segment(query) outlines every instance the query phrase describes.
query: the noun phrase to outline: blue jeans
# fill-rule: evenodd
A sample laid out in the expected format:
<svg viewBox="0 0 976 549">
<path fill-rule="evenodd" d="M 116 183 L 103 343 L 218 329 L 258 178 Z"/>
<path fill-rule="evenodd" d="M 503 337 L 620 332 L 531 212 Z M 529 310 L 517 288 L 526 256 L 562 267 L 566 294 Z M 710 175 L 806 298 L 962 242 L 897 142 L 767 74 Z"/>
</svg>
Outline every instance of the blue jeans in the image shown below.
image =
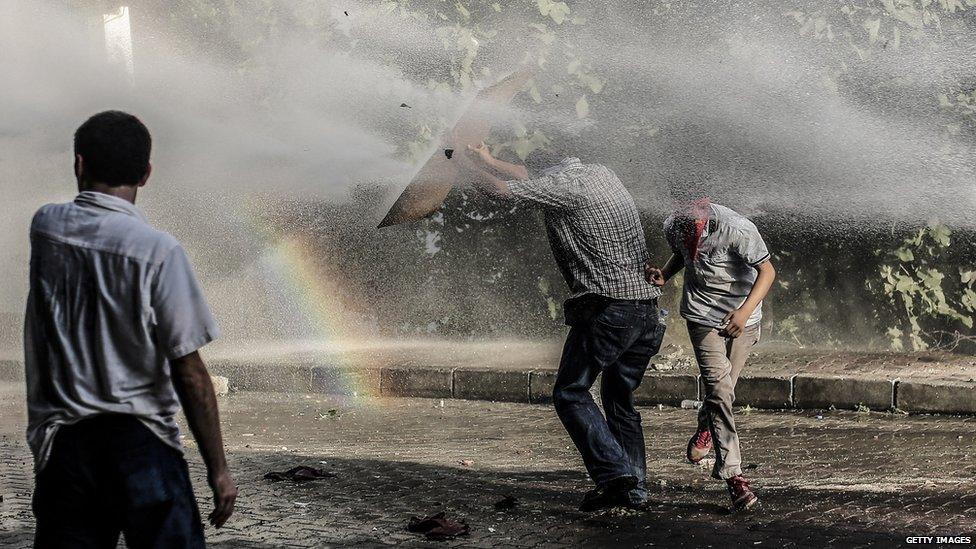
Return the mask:
<svg viewBox="0 0 976 549">
<path fill-rule="evenodd" d="M 573 321 L 565 344 L 553 393 L 553 401 L 558 415 L 580 453 L 590 476 L 599 487 L 616 478 L 631 475 L 638 477 L 639 487 L 630 495 L 635 504 L 646 500 L 646 460 L 641 418 L 634 405 L 634 392 L 640 384 L 650 359 L 658 352 L 664 335 L 665 327 L 659 320 L 656 302 L 609 300 L 591 315 Z M 589 391 L 602 371 L 601 395 L 605 416 L 600 412 Z"/>
<path fill-rule="evenodd" d="M 179 451 L 165 444 L 134 417 L 125 415 L 100 415 L 58 428 L 48 462 L 37 475 L 33 504 L 36 521 L 35 548 L 115 548 L 121 533 L 130 549 L 149 548 L 204 548 L 203 529 L 189 477 L 186 463 Z"/>
</svg>

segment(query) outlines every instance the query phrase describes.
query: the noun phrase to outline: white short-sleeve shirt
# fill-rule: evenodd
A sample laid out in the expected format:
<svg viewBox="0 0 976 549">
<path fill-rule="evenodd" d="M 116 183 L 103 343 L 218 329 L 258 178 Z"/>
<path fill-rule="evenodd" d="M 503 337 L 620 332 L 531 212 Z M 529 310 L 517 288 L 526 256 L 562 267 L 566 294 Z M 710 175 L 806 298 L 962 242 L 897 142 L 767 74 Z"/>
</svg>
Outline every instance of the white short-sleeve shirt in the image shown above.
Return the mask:
<svg viewBox="0 0 976 549">
<path fill-rule="evenodd" d="M 218 329 L 182 246 L 171 236 L 150 226 L 141 210 L 126 200 L 101 193 L 85 191 L 68 204 L 48 204 L 37 211 L 31 225 L 30 289 L 25 319 L 25 358 L 28 410 L 27 438 L 39 471 L 44 465 L 59 426 L 99 414 L 112 413 L 133 415 L 170 446 L 180 449 L 179 431 L 174 417 L 180 407 L 172 384 L 168 360 L 187 355 L 218 337 Z"/>
</svg>

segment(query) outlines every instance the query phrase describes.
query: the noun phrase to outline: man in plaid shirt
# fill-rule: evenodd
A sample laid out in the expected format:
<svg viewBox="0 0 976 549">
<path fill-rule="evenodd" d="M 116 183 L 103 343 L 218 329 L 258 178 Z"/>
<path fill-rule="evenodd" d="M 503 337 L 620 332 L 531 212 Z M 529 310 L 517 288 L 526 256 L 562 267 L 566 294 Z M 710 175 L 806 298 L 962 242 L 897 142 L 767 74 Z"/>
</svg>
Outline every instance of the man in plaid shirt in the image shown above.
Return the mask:
<svg viewBox="0 0 976 549">
<path fill-rule="evenodd" d="M 553 254 L 572 294 L 565 304 L 566 323 L 570 326 L 553 391 L 553 401 L 559 417 L 582 456 L 585 465 L 597 488 L 585 495 L 580 509 L 586 511 L 621 505 L 639 508 L 646 500 L 646 455 L 640 415 L 635 409 L 633 393 L 641 382 L 650 358 L 658 352 L 665 331 L 656 307 L 661 291 L 644 278 L 644 265 L 648 256 L 643 230 L 633 198 L 611 170 L 599 164 L 584 164 L 577 158 L 565 158 L 530 179 L 527 168 L 495 159 L 483 143 L 456 157 L 466 174 L 478 188 L 500 199 L 529 204 L 541 209 Z M 589 391 L 602 371 L 601 393 L 605 416 L 600 412 Z"/>
</svg>

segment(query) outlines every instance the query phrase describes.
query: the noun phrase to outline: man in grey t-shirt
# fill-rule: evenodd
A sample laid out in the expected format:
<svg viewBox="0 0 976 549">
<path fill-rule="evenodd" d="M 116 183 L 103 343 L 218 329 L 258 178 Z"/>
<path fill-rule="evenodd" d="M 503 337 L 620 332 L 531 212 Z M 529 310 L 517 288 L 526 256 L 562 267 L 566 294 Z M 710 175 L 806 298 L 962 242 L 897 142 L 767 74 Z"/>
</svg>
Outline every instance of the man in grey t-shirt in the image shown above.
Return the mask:
<svg viewBox="0 0 976 549">
<path fill-rule="evenodd" d="M 226 465 L 213 386 L 198 350 L 219 334 L 183 247 L 171 236 L 151 227 L 142 211 L 134 205 L 137 191 L 149 179 L 151 138 L 143 123 L 128 113 L 109 111 L 92 116 L 75 133 L 75 170 L 79 193 L 71 203 L 46 205 L 37 211 L 31 225 L 30 291 L 26 309 L 24 337 L 28 416 L 27 438 L 35 457 L 36 483 L 34 502 L 37 547 L 115 547 L 121 533 L 130 547 L 203 547 L 202 526 L 188 475 L 175 418 L 181 404 L 204 458 L 216 505 L 210 522 L 219 527 L 231 515 L 237 491 Z"/>
<path fill-rule="evenodd" d="M 776 277 L 765 242 L 752 222 L 730 209 L 703 198 L 683 205 L 664 222 L 664 232 L 673 254 L 662 269 L 647 267 L 648 280 L 660 286 L 680 270 L 685 269 L 681 314 L 686 319 L 690 337 L 701 372 L 706 394 L 698 418 L 698 427 L 688 444 L 687 459 L 698 464 L 715 446 L 716 458 L 713 477 L 726 480 L 734 509 L 749 508 L 758 501 L 742 474 L 740 449 L 732 409 L 736 382 L 752 347 L 759 340 L 762 302 Z"/>
</svg>

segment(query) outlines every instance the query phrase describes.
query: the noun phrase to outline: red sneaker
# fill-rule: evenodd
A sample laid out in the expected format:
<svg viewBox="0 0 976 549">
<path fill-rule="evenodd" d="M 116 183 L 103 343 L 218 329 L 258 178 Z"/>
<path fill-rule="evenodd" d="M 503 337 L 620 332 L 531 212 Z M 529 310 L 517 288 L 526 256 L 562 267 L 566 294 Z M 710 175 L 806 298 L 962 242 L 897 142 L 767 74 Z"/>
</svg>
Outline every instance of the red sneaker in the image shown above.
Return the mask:
<svg viewBox="0 0 976 549">
<path fill-rule="evenodd" d="M 697 431 L 690 440 L 688 444 L 686 456 L 691 463 L 697 464 L 708 455 L 712 448 L 712 436 L 708 429 Z"/>
<path fill-rule="evenodd" d="M 732 510 L 737 511 L 746 510 L 752 507 L 758 502 L 758 498 L 751 488 L 747 480 L 742 475 L 738 475 L 731 478 L 727 479 L 728 490 L 732 501 Z"/>
</svg>

